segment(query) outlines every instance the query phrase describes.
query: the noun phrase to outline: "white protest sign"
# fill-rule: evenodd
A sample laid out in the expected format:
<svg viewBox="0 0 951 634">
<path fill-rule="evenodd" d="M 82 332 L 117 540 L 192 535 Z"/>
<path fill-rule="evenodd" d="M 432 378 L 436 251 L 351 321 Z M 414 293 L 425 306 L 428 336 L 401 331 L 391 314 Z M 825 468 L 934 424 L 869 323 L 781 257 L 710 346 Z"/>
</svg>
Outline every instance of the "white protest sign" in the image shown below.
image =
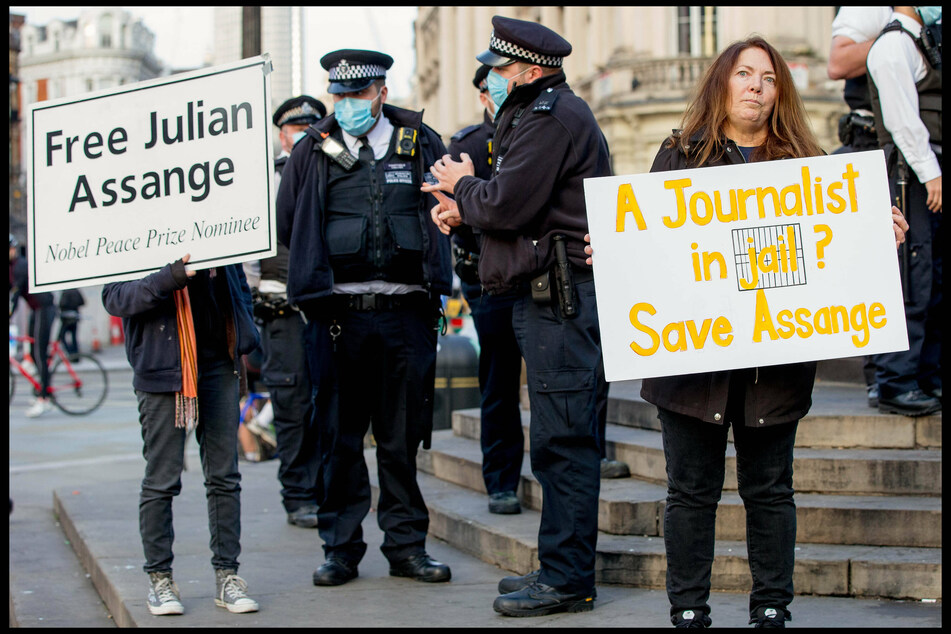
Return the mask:
<svg viewBox="0 0 951 634">
<path fill-rule="evenodd" d="M 270 110 L 270 61 L 265 55 L 238 62 L 75 97 L 33 104 L 28 114 L 28 250 L 31 292 L 50 291 L 141 278 L 190 252 L 190 268 L 206 268 L 276 255 L 276 243 Z"/>
<path fill-rule="evenodd" d="M 606 378 L 610 381 L 673 375 L 864 355 L 908 349 L 901 287 L 883 152 L 868 152 L 584 180 Z"/>
</svg>

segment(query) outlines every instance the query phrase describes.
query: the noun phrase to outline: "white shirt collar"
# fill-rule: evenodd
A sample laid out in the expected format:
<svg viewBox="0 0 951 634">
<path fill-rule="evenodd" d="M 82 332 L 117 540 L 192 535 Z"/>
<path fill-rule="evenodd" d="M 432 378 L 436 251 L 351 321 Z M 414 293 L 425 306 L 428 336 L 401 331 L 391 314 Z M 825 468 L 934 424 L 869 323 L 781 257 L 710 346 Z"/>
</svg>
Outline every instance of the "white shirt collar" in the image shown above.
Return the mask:
<svg viewBox="0 0 951 634">
<path fill-rule="evenodd" d="M 387 117 L 381 113 L 379 120 L 369 132 L 365 135 L 370 145 L 374 152 L 374 156 L 377 160 L 383 158 L 388 150 L 394 127 Z M 359 151 L 361 144 L 358 138 L 351 135 L 341 128 L 343 138 L 348 149 L 354 156 L 358 156 Z"/>
</svg>

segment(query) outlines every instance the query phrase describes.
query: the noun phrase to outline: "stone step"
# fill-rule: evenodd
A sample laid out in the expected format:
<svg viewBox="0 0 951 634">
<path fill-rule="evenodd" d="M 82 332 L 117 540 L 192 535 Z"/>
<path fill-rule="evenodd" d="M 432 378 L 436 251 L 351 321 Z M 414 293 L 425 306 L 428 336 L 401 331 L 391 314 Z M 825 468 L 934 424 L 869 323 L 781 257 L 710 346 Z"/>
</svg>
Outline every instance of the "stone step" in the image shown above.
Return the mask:
<svg viewBox="0 0 951 634">
<path fill-rule="evenodd" d="M 840 383 L 817 382 L 813 392 L 813 404 L 808 415 L 799 422 L 796 447 L 829 448 L 917 449 L 941 448 L 941 414 L 916 418 L 882 413 L 868 406 L 864 387 Z M 655 406 L 640 398 L 640 380 L 611 383 L 609 388 L 608 421 L 621 425 L 638 428 L 660 430 Z"/>
<path fill-rule="evenodd" d="M 925 548 L 889 548 L 862 546 L 836 546 L 820 544 L 804 544 L 796 548 L 797 562 L 793 581 L 798 595 L 878 597 L 897 599 L 941 599 L 941 550 Z M 496 515 L 488 513 L 484 495 L 420 472 L 417 478 L 430 515 L 429 533 L 466 552 L 518 574 L 524 574 L 538 567 L 537 552 L 537 535 L 540 513 L 529 508 L 517 515 Z M 663 539 L 659 537 L 622 536 L 600 533 L 597 550 L 596 579 L 598 584 L 618 584 L 649 588 L 665 588 L 665 559 Z M 745 543 L 723 540 L 716 545 L 711 585 L 715 591 L 748 592 L 751 585 Z M 365 453 L 373 482 L 377 482 L 375 456 L 372 450 Z"/>
<path fill-rule="evenodd" d="M 941 526 L 941 499 L 936 497 L 905 497 L 796 494 L 798 542 L 809 543 L 917 547 L 940 547 L 942 543 Z M 602 480 L 599 507 L 599 529 L 605 533 L 662 537 L 666 486 L 631 478 L 615 480 Z M 486 493 L 481 470 L 482 454 L 477 441 L 440 431 L 434 433 L 431 450 L 418 452 L 417 465 L 421 471 L 477 492 Z M 745 510 L 738 493 L 724 493 L 717 514 L 717 539 L 745 541 Z M 541 511 L 541 487 L 532 474 L 527 455 L 522 466 L 520 497 L 524 506 Z"/>
<path fill-rule="evenodd" d="M 821 449 L 797 447 L 794 460 L 794 481 L 796 492 L 855 495 L 890 495 L 941 496 L 941 450 L 913 449 Z M 660 484 L 666 484 L 665 461 L 660 431 L 609 424 L 606 433 L 608 455 L 628 463 L 633 476 Z M 453 431 L 457 435 L 473 439 L 479 439 L 480 419 L 478 409 L 458 410 L 453 413 Z M 736 491 L 735 450 L 731 442 L 727 447 L 724 490 Z M 528 444 L 529 413 L 522 409 L 522 422 Z"/>
</svg>

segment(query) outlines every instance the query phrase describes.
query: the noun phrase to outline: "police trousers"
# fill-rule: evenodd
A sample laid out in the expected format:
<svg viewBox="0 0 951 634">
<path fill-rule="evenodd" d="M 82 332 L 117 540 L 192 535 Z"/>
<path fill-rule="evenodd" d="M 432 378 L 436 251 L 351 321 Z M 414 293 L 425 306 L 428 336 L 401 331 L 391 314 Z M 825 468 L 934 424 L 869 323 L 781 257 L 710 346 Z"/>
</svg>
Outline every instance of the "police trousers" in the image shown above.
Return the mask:
<svg viewBox="0 0 951 634">
<path fill-rule="evenodd" d="M 909 349 L 905 351 L 879 354 L 874 356 L 877 369 L 877 380 L 881 397 L 891 398 L 919 388 L 929 393 L 941 388 L 941 315 L 943 307 L 942 276 L 942 257 L 945 238 L 943 234 L 943 212 L 933 213 L 926 208 L 927 190 L 909 167 L 909 182 L 907 186 L 908 208 L 905 212 L 910 228 L 902 249 L 910 248 L 909 300 L 904 303 Z M 889 186 L 893 201 L 898 191 L 896 169 L 889 171 Z"/>
<path fill-rule="evenodd" d="M 309 322 L 306 330 L 315 384 L 315 413 L 320 441 L 324 495 L 318 514 L 318 531 L 324 543 L 325 557 L 341 559 L 354 566 L 367 552 L 360 525 L 370 510 L 371 492 L 368 471 L 364 456 L 364 439 L 369 428 L 375 440 L 380 492 L 377 507 L 378 524 L 385 534 L 381 550 L 390 562 L 397 562 L 424 551 L 430 517 L 416 481 L 416 456 L 420 443 L 431 434 L 436 356 L 436 336 L 433 307 L 425 297 L 418 303 L 385 310 L 336 309 L 327 313 L 333 316 Z M 335 339 L 329 335 L 331 327 L 340 329 Z"/>
<path fill-rule="evenodd" d="M 264 355 L 262 379 L 268 389 L 273 410 L 277 445 L 277 454 L 280 460 L 278 478 L 283 487 L 281 492 L 284 508 L 289 514 L 303 506 L 319 504 L 321 493 L 318 486 L 319 470 L 318 439 L 313 418 L 311 384 L 303 342 L 304 325 L 299 313 L 291 311 L 285 315 L 266 321 L 262 328 L 262 347 Z"/>
<path fill-rule="evenodd" d="M 561 318 L 557 306 L 536 305 L 528 293 L 519 297 L 513 308 L 513 326 L 526 364 L 531 407 L 530 454 L 532 469 L 542 488 L 543 500 L 538 540 L 538 555 L 541 566 L 539 582 L 569 593 L 587 593 L 594 589 L 600 473 L 600 448 L 598 410 L 599 383 L 604 382 L 596 299 L 593 278 L 577 284 L 579 316 L 569 320 Z"/>
<path fill-rule="evenodd" d="M 479 372 L 481 427 L 480 438 L 483 456 L 482 471 L 485 486 L 488 494 L 516 491 L 520 480 L 524 451 L 524 434 L 522 428 L 519 397 L 522 356 L 513 329 L 512 316 L 513 306 L 517 296 L 513 293 L 494 295 L 481 292 L 480 286 L 462 282 L 463 292 L 470 307 L 479 342 Z"/>
</svg>

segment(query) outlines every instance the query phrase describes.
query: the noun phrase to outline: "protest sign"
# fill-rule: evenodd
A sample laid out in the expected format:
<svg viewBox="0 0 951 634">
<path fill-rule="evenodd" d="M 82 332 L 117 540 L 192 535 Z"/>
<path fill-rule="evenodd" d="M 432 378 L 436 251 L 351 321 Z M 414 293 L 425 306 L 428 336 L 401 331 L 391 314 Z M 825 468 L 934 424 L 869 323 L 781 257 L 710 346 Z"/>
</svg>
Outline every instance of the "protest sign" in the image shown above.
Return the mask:
<svg viewBox="0 0 951 634">
<path fill-rule="evenodd" d="M 29 285 L 31 292 L 43 292 L 141 278 L 190 252 L 190 268 L 201 269 L 276 255 L 276 242 L 270 114 L 270 60 L 264 55 L 229 64 L 75 97 L 33 104 L 27 116 L 28 216 Z"/>
<path fill-rule="evenodd" d="M 584 180 L 606 377 L 609 381 L 674 375 L 873 354 L 908 349 L 898 264 L 883 153 L 878 151 Z"/>
</svg>

